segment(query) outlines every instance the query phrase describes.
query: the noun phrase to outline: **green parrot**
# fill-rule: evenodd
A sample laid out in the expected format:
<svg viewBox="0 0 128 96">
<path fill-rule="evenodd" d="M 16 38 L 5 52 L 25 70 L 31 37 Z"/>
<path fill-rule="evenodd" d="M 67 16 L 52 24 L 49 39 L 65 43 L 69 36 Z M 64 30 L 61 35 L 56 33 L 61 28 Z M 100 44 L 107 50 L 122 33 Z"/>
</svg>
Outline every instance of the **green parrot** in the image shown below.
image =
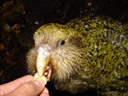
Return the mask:
<svg viewBox="0 0 128 96">
<path fill-rule="evenodd" d="M 27 55 L 28 69 L 32 74 L 35 74 L 38 70 L 36 63 L 37 57 L 39 53 L 39 49 L 42 48 L 43 50 L 47 52 L 43 52 L 40 54 L 44 54 L 48 52 L 50 56 L 50 59 L 47 65 L 48 68 L 45 68 L 45 71 L 50 78 L 51 79 L 49 80 L 54 82 L 54 86 L 57 90 L 69 92 L 72 94 L 78 93 L 79 92 L 83 92 L 87 90 L 95 90 L 99 96 L 128 96 L 128 25 L 126 24 L 122 24 L 121 22 L 117 21 L 105 16 L 99 16 L 95 17 L 81 17 L 70 21 L 66 24 L 65 25 L 54 23 L 45 24 L 38 29 L 37 30 L 34 35 L 34 40 L 35 46 L 29 51 Z"/>
</svg>

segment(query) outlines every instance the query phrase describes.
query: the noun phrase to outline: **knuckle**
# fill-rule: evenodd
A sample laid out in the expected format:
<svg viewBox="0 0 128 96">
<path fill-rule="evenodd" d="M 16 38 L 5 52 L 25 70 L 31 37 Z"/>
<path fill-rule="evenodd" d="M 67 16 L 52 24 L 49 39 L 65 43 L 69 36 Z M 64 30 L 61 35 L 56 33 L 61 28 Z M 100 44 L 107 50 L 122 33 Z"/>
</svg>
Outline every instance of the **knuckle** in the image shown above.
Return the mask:
<svg viewBox="0 0 128 96">
<path fill-rule="evenodd" d="M 35 86 L 30 83 L 25 83 L 27 84 L 23 84 L 24 89 L 25 88 L 27 93 L 32 93 L 36 91 L 36 88 L 34 87 Z"/>
</svg>

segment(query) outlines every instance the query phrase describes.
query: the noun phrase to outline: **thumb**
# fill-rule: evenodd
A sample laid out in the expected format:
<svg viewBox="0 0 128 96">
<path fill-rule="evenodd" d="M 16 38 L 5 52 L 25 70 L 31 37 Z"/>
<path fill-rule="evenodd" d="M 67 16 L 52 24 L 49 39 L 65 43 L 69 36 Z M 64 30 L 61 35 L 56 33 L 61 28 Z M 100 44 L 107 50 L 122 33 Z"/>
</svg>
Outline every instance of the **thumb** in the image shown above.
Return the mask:
<svg viewBox="0 0 128 96">
<path fill-rule="evenodd" d="M 19 87 L 7 95 L 8 96 L 36 96 L 40 94 L 45 87 L 44 81 L 40 79 L 36 79 L 36 80 L 31 81 L 23 84 Z"/>
</svg>

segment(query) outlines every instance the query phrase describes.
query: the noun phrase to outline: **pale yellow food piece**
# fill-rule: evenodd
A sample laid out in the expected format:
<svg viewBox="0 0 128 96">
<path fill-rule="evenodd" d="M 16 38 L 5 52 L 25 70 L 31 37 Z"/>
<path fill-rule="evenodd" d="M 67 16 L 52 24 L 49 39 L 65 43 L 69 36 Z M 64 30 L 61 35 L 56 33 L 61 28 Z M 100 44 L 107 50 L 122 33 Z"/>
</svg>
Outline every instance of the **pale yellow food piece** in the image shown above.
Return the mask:
<svg viewBox="0 0 128 96">
<path fill-rule="evenodd" d="M 37 72 L 34 76 L 34 79 L 38 79 L 41 78 L 44 82 L 46 86 L 48 80 L 47 79 L 45 76 L 40 77 Z"/>
</svg>

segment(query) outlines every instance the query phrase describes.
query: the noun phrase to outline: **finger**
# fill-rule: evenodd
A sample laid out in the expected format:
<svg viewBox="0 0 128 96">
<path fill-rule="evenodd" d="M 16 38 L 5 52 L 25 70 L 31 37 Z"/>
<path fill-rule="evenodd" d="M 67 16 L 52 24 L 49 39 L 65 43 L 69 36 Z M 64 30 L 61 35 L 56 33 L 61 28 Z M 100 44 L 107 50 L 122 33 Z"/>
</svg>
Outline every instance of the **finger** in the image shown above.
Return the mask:
<svg viewBox="0 0 128 96">
<path fill-rule="evenodd" d="M 43 91 L 45 93 L 49 93 L 48 89 L 45 87 Z"/>
<path fill-rule="evenodd" d="M 49 94 L 47 93 L 43 93 L 39 96 L 49 96 Z"/>
<path fill-rule="evenodd" d="M 43 81 L 40 79 L 32 81 L 31 81 L 23 84 L 15 90 L 6 96 L 36 96 L 40 94 L 44 88 L 44 86 L 45 86 Z"/>
<path fill-rule="evenodd" d="M 41 92 L 40 96 L 49 96 L 49 92 L 47 88 L 45 87 L 43 91 Z"/>
<path fill-rule="evenodd" d="M 22 77 L 11 82 L 1 85 L 0 86 L 0 95 L 3 95 L 8 93 L 12 91 L 16 88 L 20 86 L 20 85 L 33 79 L 33 76 L 29 75 Z"/>
</svg>

